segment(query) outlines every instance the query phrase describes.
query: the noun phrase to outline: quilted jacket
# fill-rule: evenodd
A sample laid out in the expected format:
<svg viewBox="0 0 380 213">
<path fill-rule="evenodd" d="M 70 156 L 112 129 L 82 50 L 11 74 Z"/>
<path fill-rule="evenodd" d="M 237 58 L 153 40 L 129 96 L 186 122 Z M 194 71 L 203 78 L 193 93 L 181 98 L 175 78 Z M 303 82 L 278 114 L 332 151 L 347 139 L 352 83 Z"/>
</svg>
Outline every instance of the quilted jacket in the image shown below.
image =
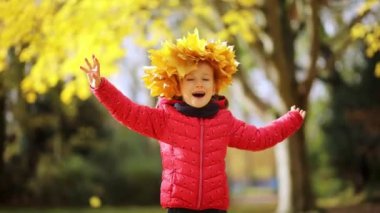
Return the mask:
<svg viewBox="0 0 380 213">
<path fill-rule="evenodd" d="M 160 198 L 162 207 L 167 208 L 185 208 L 198 210 L 207 209 L 214 209 L 227 210 L 229 205 L 229 196 L 225 166 L 225 160 L 227 147 L 233 147 L 241 149 L 254 151 L 261 150 L 271 147 L 291 135 L 301 126 L 303 119 L 297 111 L 291 111 L 264 127 L 255 127 L 237 119 L 225 108 L 221 108 L 212 119 L 185 116 L 176 110 L 170 101 L 162 101 L 158 104 L 158 108 L 153 108 L 136 104 L 119 92 L 110 82 L 103 78 L 99 87 L 92 90 L 99 100 L 108 110 L 113 117 L 127 127 L 146 136 L 157 139 L 160 144 L 163 171 L 162 172 L 161 194 Z"/>
</svg>

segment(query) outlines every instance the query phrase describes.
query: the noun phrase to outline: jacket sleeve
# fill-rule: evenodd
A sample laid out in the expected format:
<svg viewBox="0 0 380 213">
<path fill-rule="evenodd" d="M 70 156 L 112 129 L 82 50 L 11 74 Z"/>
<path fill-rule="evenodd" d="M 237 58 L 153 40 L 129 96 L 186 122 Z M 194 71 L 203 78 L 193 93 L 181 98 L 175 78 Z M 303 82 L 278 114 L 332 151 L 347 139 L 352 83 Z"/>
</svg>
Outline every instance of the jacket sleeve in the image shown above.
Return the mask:
<svg viewBox="0 0 380 213">
<path fill-rule="evenodd" d="M 298 130 L 301 126 L 303 122 L 303 119 L 299 112 L 295 111 L 290 111 L 278 119 L 271 122 L 269 125 L 259 128 L 236 119 L 234 119 L 234 123 L 232 127 L 232 134 L 230 140 L 229 146 L 241 149 L 248 150 L 256 151 L 261 150 L 272 147 L 285 139 L 290 136 Z"/>
<path fill-rule="evenodd" d="M 102 77 L 102 80 L 98 88 L 92 90 L 97 99 L 101 102 L 113 117 L 118 121 L 129 128 L 143 135 L 157 139 L 161 137 L 163 132 L 165 128 L 166 121 L 166 117 L 163 109 L 158 109 L 145 106 L 137 104 L 124 95 L 118 90 L 106 79 Z"/>
</svg>

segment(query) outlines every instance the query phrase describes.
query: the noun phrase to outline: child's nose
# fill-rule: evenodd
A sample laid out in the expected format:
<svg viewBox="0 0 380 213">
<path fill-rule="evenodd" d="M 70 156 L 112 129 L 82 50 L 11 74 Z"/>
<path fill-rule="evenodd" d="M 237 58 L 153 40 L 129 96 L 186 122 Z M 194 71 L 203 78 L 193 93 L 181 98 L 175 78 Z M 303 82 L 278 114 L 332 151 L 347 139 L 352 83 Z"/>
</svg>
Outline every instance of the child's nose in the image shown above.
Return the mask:
<svg viewBox="0 0 380 213">
<path fill-rule="evenodd" d="M 196 85 L 196 88 L 203 88 L 203 86 L 202 82 L 198 82 Z"/>
</svg>

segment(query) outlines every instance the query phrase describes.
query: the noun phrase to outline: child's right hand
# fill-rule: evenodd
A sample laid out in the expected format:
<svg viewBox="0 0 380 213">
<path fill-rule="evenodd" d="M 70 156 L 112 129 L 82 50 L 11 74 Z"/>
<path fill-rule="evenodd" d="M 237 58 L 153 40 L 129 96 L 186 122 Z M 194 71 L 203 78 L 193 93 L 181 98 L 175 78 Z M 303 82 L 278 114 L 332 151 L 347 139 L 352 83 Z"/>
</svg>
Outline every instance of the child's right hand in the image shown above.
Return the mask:
<svg viewBox="0 0 380 213">
<path fill-rule="evenodd" d="M 93 54 L 92 59 L 93 63 L 92 64 L 87 60 L 89 59 L 85 58 L 85 61 L 87 65 L 87 69 L 86 67 L 80 66 L 80 69 L 84 71 L 87 75 L 89 83 L 92 88 L 98 88 L 100 84 L 101 80 L 100 71 L 100 64 L 97 58 Z"/>
</svg>

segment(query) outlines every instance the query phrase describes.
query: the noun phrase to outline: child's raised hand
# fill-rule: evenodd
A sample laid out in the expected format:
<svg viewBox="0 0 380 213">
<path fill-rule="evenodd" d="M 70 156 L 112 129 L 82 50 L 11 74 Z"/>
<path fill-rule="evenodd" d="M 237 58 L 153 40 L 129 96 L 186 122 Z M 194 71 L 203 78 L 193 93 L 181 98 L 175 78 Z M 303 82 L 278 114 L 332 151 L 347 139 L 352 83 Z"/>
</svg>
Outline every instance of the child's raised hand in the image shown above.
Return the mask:
<svg viewBox="0 0 380 213">
<path fill-rule="evenodd" d="M 89 83 L 92 88 L 98 88 L 100 84 L 101 80 L 100 73 L 100 64 L 98 60 L 94 54 L 92 57 L 92 64 L 89 62 L 87 58 L 85 58 L 85 60 L 87 67 L 80 66 L 80 69 L 84 71 L 87 75 Z"/>
<path fill-rule="evenodd" d="M 291 111 L 294 111 L 292 110 L 299 112 L 303 119 L 305 117 L 306 113 L 305 111 L 293 105 L 291 108 Z"/>
</svg>

